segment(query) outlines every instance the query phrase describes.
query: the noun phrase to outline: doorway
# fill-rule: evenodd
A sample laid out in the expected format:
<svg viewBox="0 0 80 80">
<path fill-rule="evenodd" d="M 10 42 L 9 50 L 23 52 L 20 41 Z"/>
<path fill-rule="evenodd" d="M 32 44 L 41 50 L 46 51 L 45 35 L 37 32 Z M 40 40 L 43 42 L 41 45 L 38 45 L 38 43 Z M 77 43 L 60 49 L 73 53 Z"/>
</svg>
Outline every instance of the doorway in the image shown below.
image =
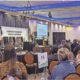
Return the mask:
<svg viewBox="0 0 80 80">
<path fill-rule="evenodd" d="M 58 44 L 59 45 L 63 39 L 64 41 L 65 39 L 65 32 L 53 32 L 53 44 Z"/>
</svg>

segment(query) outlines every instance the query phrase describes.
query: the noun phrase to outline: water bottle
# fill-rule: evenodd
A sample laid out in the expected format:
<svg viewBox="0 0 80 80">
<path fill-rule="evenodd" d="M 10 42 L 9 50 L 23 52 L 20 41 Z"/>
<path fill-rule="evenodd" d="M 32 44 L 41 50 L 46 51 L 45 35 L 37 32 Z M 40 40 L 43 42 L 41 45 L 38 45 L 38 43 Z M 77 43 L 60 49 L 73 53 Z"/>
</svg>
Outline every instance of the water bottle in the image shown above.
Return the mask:
<svg viewBox="0 0 80 80">
<path fill-rule="evenodd" d="M 45 73 L 42 73 L 41 76 L 40 80 L 46 80 L 45 77 Z"/>
<path fill-rule="evenodd" d="M 8 80 L 14 80 L 16 79 L 12 76 L 8 75 L 7 74 Z"/>
</svg>

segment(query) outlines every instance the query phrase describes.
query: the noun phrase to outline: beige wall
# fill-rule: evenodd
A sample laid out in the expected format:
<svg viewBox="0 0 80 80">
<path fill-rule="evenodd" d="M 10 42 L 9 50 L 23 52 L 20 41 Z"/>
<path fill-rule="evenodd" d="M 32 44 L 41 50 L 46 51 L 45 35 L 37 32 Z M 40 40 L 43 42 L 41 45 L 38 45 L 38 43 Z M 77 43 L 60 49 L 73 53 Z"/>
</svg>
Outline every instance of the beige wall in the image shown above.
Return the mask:
<svg viewBox="0 0 80 80">
<path fill-rule="evenodd" d="M 48 27 L 49 31 L 48 29 L 49 33 L 49 37 L 48 42 L 50 45 L 53 45 L 53 35 L 52 37 L 53 33 L 54 32 L 65 32 L 66 34 L 66 40 L 67 40 L 71 39 L 69 40 L 73 41 L 73 39 L 79 39 L 80 41 L 80 27 L 75 27 L 67 26 L 59 24 L 49 22 L 48 25 L 49 29 Z M 31 28 L 31 33 L 36 32 L 37 26 L 36 28 L 37 24 L 34 20 L 33 22 L 29 22 L 30 30 Z"/>
<path fill-rule="evenodd" d="M 73 39 L 77 39 L 80 40 L 80 27 L 78 27 L 76 26 L 76 27 L 72 27 L 72 26 L 65 26 L 65 25 L 54 24 L 54 23 L 51 23 L 51 32 L 65 32 L 66 33 L 66 40 L 69 40 L 70 39 L 71 41 L 73 41 Z M 52 42 L 53 37 L 52 36 L 51 34 L 49 38 L 51 37 L 51 39 L 49 39 L 50 40 L 50 44 L 54 44 Z M 51 33 L 52 34 L 52 33 Z"/>
<path fill-rule="evenodd" d="M 73 42 L 73 39 L 77 39 L 80 40 L 80 27 L 76 26 L 77 27 L 71 27 L 71 29 L 70 30 L 66 30 L 67 35 L 66 37 L 67 39 L 70 38 Z"/>
<path fill-rule="evenodd" d="M 53 32 L 65 32 L 65 26 L 53 23 L 52 22 L 50 28 L 51 26 L 50 31 L 49 40 L 49 44 L 52 45 L 53 45 Z"/>
</svg>

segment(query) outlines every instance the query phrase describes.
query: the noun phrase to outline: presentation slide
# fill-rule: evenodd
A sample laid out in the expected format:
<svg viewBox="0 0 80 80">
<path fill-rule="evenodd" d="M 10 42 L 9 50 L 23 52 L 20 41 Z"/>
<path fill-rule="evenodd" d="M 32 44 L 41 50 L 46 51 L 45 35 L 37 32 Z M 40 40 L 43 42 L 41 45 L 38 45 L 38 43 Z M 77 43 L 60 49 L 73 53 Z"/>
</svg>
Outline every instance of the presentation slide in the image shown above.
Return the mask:
<svg viewBox="0 0 80 80">
<path fill-rule="evenodd" d="M 37 24 L 37 39 L 43 39 L 44 36 L 47 41 L 48 37 L 48 25 L 44 24 Z"/>
</svg>

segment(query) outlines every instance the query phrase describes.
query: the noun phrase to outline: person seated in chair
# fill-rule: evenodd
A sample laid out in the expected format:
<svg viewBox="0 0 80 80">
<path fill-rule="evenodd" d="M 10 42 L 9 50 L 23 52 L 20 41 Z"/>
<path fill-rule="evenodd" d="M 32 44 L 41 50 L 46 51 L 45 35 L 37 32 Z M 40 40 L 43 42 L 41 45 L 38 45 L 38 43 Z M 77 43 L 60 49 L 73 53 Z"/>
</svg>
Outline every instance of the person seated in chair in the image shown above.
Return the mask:
<svg viewBox="0 0 80 80">
<path fill-rule="evenodd" d="M 5 46 L 4 51 L 4 61 L 6 62 L 7 60 L 8 64 L 6 67 L 8 67 L 8 72 L 6 76 L 7 78 L 12 77 L 15 79 L 14 80 L 16 79 L 14 78 L 17 78 L 20 80 L 23 79 L 23 80 L 27 80 L 27 71 L 23 63 L 22 63 L 18 61 L 17 62 L 17 58 L 15 50 L 13 45 L 8 44 L 8 45 Z M 3 78 L 5 78 L 4 76 L 2 79 L 5 80 Z"/>
<path fill-rule="evenodd" d="M 67 49 L 69 48 L 63 47 L 57 50 L 59 51 L 57 52 L 58 56 L 59 62 L 55 67 L 55 69 L 53 69 L 53 70 L 50 76 L 49 75 L 49 80 L 64 80 L 64 77 L 70 73 L 75 73 L 75 68 L 73 64 L 72 65 L 68 59 L 68 55 L 70 51 Z"/>
</svg>

